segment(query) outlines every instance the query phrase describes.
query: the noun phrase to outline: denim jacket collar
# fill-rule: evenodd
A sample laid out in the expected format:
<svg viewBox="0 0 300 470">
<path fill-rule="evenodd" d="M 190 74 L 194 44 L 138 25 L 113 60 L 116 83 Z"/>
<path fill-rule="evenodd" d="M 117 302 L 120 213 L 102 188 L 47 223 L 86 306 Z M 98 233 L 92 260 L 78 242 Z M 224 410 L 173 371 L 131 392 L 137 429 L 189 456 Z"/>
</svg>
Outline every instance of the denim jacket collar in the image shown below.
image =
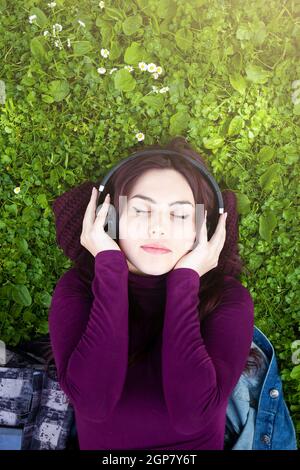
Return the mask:
<svg viewBox="0 0 300 470">
<path fill-rule="evenodd" d="M 283 396 L 282 382 L 279 374 L 275 351 L 271 342 L 258 327 L 254 326 L 253 342 L 252 346 L 258 346 L 264 354 L 263 366 L 256 376 L 255 382 L 243 372 L 229 399 L 226 414 L 226 422 L 224 448 L 235 450 L 268 450 L 275 449 L 282 450 L 286 449 L 291 450 L 297 450 L 295 430 L 291 417 Z"/>
</svg>

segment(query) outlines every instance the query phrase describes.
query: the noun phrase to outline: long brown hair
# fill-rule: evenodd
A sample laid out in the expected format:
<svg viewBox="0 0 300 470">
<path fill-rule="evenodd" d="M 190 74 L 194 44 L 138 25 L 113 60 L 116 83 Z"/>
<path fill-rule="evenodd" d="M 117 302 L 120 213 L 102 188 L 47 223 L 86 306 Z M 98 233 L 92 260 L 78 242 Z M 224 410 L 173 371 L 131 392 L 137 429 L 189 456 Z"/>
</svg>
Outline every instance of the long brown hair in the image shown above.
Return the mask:
<svg viewBox="0 0 300 470">
<path fill-rule="evenodd" d="M 208 241 L 213 234 L 219 219 L 218 207 L 215 195 L 210 185 L 202 175 L 191 163 L 182 159 L 162 154 L 143 156 L 140 161 L 134 160 L 122 166 L 115 172 L 106 185 L 103 197 L 109 192 L 111 196 L 111 201 L 118 215 L 119 195 L 128 196 L 134 184 L 144 171 L 151 169 L 174 169 L 184 176 L 192 189 L 194 197 L 196 203 L 203 203 L 207 211 L 208 233 Z M 199 292 L 201 299 L 199 310 L 199 317 L 202 321 L 218 306 L 222 299 L 223 285 L 225 276 L 228 275 L 240 279 L 241 274 L 248 272 L 238 253 L 238 217 L 236 196 L 233 191 L 222 190 L 225 209 L 228 213 L 226 228 L 226 240 L 219 258 L 218 266 L 208 272 L 202 276 Z M 199 155 L 184 138 L 179 136 L 173 139 L 166 146 L 157 144 L 146 146 L 137 145 L 130 149 L 130 153 L 140 150 L 167 149 L 178 151 L 201 163 L 210 171 L 204 157 Z M 85 284 L 90 290 L 94 274 L 94 257 L 84 247 L 81 254 L 73 264 Z M 152 335 L 142 349 L 128 356 L 128 368 L 133 365 L 148 353 L 162 330 L 163 324 L 163 316 L 154 319 Z M 260 356 L 255 349 L 251 348 L 249 352 L 249 357 L 245 367 L 245 372 L 249 373 L 254 368 L 259 368 Z M 54 359 L 50 343 L 47 358 L 47 367 Z M 100 181 L 93 185 L 99 187 Z M 129 324 L 134 319 L 129 318 Z M 118 243 L 118 237 L 114 240 Z"/>
</svg>

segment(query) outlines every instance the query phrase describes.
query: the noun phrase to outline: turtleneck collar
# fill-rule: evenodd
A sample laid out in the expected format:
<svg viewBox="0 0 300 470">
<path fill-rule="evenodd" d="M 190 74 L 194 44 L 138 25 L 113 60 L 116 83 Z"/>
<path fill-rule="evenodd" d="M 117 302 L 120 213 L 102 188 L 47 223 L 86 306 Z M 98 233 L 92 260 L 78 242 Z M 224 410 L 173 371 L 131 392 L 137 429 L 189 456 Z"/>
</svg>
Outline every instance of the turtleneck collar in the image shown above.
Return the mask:
<svg viewBox="0 0 300 470">
<path fill-rule="evenodd" d="M 148 340 L 153 334 L 153 330 L 155 323 L 160 316 L 163 319 L 165 307 L 166 293 L 166 284 L 168 273 L 157 275 L 143 274 L 143 275 L 134 273 L 129 270 L 128 275 L 128 289 L 129 297 L 130 319 L 129 325 L 130 331 L 130 338 L 129 349 L 130 353 L 143 349 Z"/>
<path fill-rule="evenodd" d="M 147 289 L 158 290 L 166 288 L 166 283 L 168 272 L 159 275 L 143 274 L 143 275 L 135 273 L 129 271 L 128 276 L 128 283 L 131 288 L 136 289 Z"/>
</svg>

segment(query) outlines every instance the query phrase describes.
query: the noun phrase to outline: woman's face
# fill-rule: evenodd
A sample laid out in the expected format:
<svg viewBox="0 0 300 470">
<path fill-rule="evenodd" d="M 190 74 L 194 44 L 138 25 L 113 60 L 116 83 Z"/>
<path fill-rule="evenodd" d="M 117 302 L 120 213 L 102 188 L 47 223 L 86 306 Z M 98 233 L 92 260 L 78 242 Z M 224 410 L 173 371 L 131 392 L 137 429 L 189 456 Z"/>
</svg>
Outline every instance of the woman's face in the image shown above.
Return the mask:
<svg viewBox="0 0 300 470">
<path fill-rule="evenodd" d="M 185 178 L 174 169 L 151 169 L 143 173 L 136 181 L 128 197 L 120 195 L 119 244 L 120 248 L 124 253 L 127 259 L 127 263 L 130 271 L 141 275 L 146 274 L 159 275 L 170 271 L 181 257 L 193 248 L 196 235 L 195 228 L 195 202 L 192 190 Z M 147 252 L 140 246 L 153 244 L 158 243 L 171 250 L 170 252 L 162 253 Z M 185 201 L 181 203 L 175 201 Z"/>
</svg>

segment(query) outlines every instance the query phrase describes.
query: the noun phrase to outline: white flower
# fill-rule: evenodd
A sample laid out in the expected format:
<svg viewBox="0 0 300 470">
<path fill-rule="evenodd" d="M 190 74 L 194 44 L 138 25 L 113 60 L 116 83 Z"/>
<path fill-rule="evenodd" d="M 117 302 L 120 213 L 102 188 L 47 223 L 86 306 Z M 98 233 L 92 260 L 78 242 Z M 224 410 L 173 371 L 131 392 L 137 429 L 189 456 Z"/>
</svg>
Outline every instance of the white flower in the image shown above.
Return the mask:
<svg viewBox="0 0 300 470">
<path fill-rule="evenodd" d="M 102 10 L 105 6 L 105 2 L 104 1 L 100 1 L 99 4 L 99 6 Z"/>
<path fill-rule="evenodd" d="M 149 65 L 148 63 L 148 71 L 151 73 L 156 72 L 156 65 L 154 63 L 150 63 Z"/>
<path fill-rule="evenodd" d="M 159 91 L 160 93 L 164 93 L 169 90 L 169 87 L 162 87 Z"/>
<path fill-rule="evenodd" d="M 55 36 L 55 32 L 58 31 L 58 32 L 62 31 L 62 27 L 61 25 L 56 23 L 56 24 L 53 25 L 53 33 Z"/>
<path fill-rule="evenodd" d="M 29 16 L 29 22 L 32 23 L 33 23 L 33 22 L 37 17 L 37 15 L 33 15 Z"/>
<path fill-rule="evenodd" d="M 67 47 L 70 48 L 71 47 L 71 43 L 69 37 L 67 40 Z"/>
<path fill-rule="evenodd" d="M 251 139 L 254 138 L 254 133 L 250 130 L 248 133 L 248 137 Z"/>
<path fill-rule="evenodd" d="M 160 75 L 162 72 L 162 67 L 158 66 L 156 69 L 156 73 L 158 73 Z"/>
<path fill-rule="evenodd" d="M 139 62 L 138 67 L 141 69 L 139 70 L 146 71 L 148 67 L 148 65 L 144 62 Z"/>
<path fill-rule="evenodd" d="M 45 30 L 43 34 L 45 36 L 49 34 L 49 31 L 47 30 Z"/>
<path fill-rule="evenodd" d="M 98 69 L 97 67 L 97 72 L 100 74 L 105 74 L 106 73 L 106 69 L 103 67 L 99 67 Z"/>
<path fill-rule="evenodd" d="M 127 71 L 132 72 L 134 70 L 132 66 L 130 66 L 126 65 L 125 67 L 124 65 L 124 69 L 129 70 Z"/>
<path fill-rule="evenodd" d="M 138 140 L 139 141 L 145 140 L 144 139 L 144 134 L 140 132 L 135 135 L 135 136 Z"/>
<path fill-rule="evenodd" d="M 111 74 L 118 69 L 116 68 L 112 68 L 109 73 L 110 74 Z"/>
<path fill-rule="evenodd" d="M 16 187 L 15 189 L 14 187 L 14 193 L 17 194 L 20 192 L 20 187 Z"/>
<path fill-rule="evenodd" d="M 78 19 L 78 24 L 79 22 L 80 26 L 85 27 L 85 23 L 83 21 L 79 20 Z"/>
<path fill-rule="evenodd" d="M 109 50 L 102 48 L 101 51 L 101 55 L 106 58 L 108 57 L 110 53 Z"/>
<path fill-rule="evenodd" d="M 54 8 L 56 6 L 56 2 L 51 2 L 47 4 L 50 8 Z"/>
<path fill-rule="evenodd" d="M 299 87 L 300 85 L 300 80 L 298 79 L 299 80 L 295 80 L 291 83 L 293 84 L 291 85 L 293 89 Z"/>
<path fill-rule="evenodd" d="M 294 104 L 296 105 L 300 103 L 300 98 L 298 98 L 298 95 L 300 95 L 300 88 L 296 89 L 291 95 L 291 99 L 293 103 Z"/>
<path fill-rule="evenodd" d="M 158 93 L 158 87 L 156 86 L 152 86 L 152 90 L 157 93 Z"/>
<path fill-rule="evenodd" d="M 60 41 L 58 40 L 55 41 L 55 46 L 60 49 L 62 49 L 62 46 Z"/>
<path fill-rule="evenodd" d="M 298 99 L 298 95 L 300 95 L 300 80 L 298 79 L 296 80 L 294 80 L 291 85 L 293 89 L 295 89 L 296 90 L 292 93 L 291 94 L 291 99 L 294 105 L 296 105 L 300 103 L 300 96 Z"/>
<path fill-rule="evenodd" d="M 153 76 L 154 79 L 156 79 L 160 76 L 159 75 L 158 73 L 154 73 Z"/>
</svg>

